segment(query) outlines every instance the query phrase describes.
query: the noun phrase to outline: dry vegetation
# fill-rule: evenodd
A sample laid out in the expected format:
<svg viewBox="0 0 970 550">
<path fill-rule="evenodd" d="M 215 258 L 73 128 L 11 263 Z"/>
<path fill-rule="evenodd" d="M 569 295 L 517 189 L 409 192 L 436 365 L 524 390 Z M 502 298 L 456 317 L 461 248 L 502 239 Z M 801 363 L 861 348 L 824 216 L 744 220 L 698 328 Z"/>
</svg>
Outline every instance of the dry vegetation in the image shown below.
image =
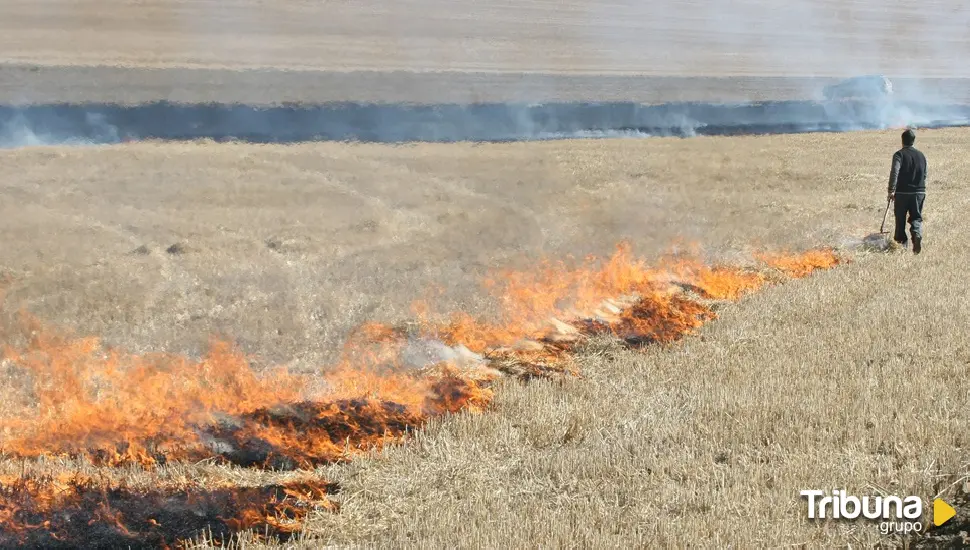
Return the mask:
<svg viewBox="0 0 970 550">
<path fill-rule="evenodd" d="M 431 296 L 437 308 L 496 317 L 499 307 L 481 288 L 482 277 L 496 267 L 530 268 L 537 257 L 605 255 L 623 238 L 651 261 L 677 243 L 699 243 L 710 260 L 744 260 L 759 248 L 841 247 L 852 263 L 753 294 L 718 310 L 719 319 L 677 345 L 634 352 L 604 339 L 582 345 L 577 360 L 583 379 L 499 383 L 489 410 L 435 419 L 403 446 L 310 471 L 273 472 L 192 460 L 147 469 L 139 465 L 97 466 L 79 458 L 0 459 L 0 525 L 9 519 L 9 491 L 25 490 L 39 508 L 70 476 L 95 483 L 79 493 L 93 534 L 122 514 L 130 527 L 150 531 L 157 518 L 191 536 L 202 523 L 221 527 L 283 490 L 340 493 L 312 499 L 330 504 L 310 513 L 295 546 L 547 547 L 872 545 L 881 538 L 875 526 L 858 523 L 812 524 L 799 489 L 844 487 L 857 493 L 941 494 L 955 503 L 970 471 L 967 453 L 966 248 L 960 226 L 970 201 L 970 130 L 926 130 L 917 143 L 931 161 L 924 255 L 868 253 L 859 240 L 878 229 L 890 154 L 898 147 L 898 131 L 796 136 L 391 146 L 330 143 L 272 146 L 195 142 L 0 151 L 0 284 L 5 288 L 0 343 L 16 342 L 12 311 L 22 306 L 46 322 L 139 354 L 162 351 L 198 358 L 213 334 L 237 343 L 258 369 L 283 363 L 297 378 L 254 379 L 239 361 L 222 373 L 224 386 L 258 398 L 234 404 L 231 391 L 210 400 L 238 413 L 304 393 L 303 379 L 316 384 L 355 325 L 412 318 L 411 301 Z M 0 101 L 7 103 L 150 101 L 276 103 L 283 101 L 627 101 L 804 99 L 822 86 L 810 77 L 881 71 L 894 76 L 966 78 L 966 17 L 943 4 L 799 2 L 772 10 L 756 2 L 709 4 L 702 14 L 693 3 L 569 2 L 314 2 L 227 0 L 53 3 L 0 0 Z M 192 378 L 199 363 L 176 363 L 178 376 L 149 387 L 140 415 L 156 419 L 170 412 L 170 393 L 204 401 L 206 377 Z M 0 422 L 58 389 L 17 376 L 9 361 L 0 363 Z M 138 397 L 94 376 L 106 417 Z M 921 84 L 955 100 L 967 95 L 962 80 Z M 71 432 L 47 407 L 40 436 Z M 39 482 L 53 475 L 50 487 L 11 487 L 9 479 Z M 116 425 L 138 432 L 139 418 L 122 418 Z M 921 85 L 896 79 L 903 97 Z M 325 456 L 339 454 L 341 441 L 327 442 Z M 107 483 L 128 487 L 108 494 L 96 488 Z M 895 31 L 902 22 L 911 30 L 905 43 Z M 0 447 L 18 434 L 0 431 Z"/>
<path fill-rule="evenodd" d="M 883 71 L 895 80 L 898 93 L 928 92 L 958 101 L 967 100 L 967 11 L 952 3 L 804 0 L 783 5 L 752 1 L 711 2 L 570 0 L 557 2 L 480 0 L 472 3 L 443 0 L 361 1 L 147 0 L 106 3 L 102 0 L 63 3 L 46 1 L 0 0 L 0 98 L 4 103 L 177 101 L 182 102 L 261 103 L 343 101 L 470 102 L 497 101 L 730 101 L 806 99 L 819 96 L 824 83 L 813 79 Z M 907 82 L 907 77 L 940 79 L 921 83 Z"/>
<path fill-rule="evenodd" d="M 778 6 L 755 2 L 649 2 L 588 0 L 507 2 L 486 0 L 471 4 L 436 0 L 407 0 L 396 2 L 312 2 L 281 0 L 270 3 L 251 0 L 132 1 L 111 3 L 107 10 L 103 0 L 88 0 L 69 4 L 0 0 L 0 61 L 44 65 L 104 65 L 158 67 L 207 67 L 344 70 L 389 70 L 528 71 L 595 74 L 840 76 L 860 69 L 900 75 L 966 77 L 966 14 L 953 4 L 861 1 L 811 0 Z M 899 29 L 907 29 L 902 41 Z"/>
<path fill-rule="evenodd" d="M 364 320 L 406 317 L 411 301 L 440 286 L 442 309 L 482 310 L 480 280 L 491 267 L 523 267 L 539 253 L 554 257 L 609 254 L 619 239 L 630 238 L 639 254 L 656 257 L 678 238 L 699 242 L 716 254 L 763 245 L 805 247 L 833 243 L 870 232 L 883 211 L 875 199 L 896 140 L 890 133 L 869 137 L 829 135 L 760 138 L 672 140 L 386 146 L 331 144 L 276 146 L 147 143 L 101 148 L 34 148 L 0 153 L 4 200 L 0 228 L 7 237 L 0 261 L 20 282 L 9 291 L 8 300 L 26 305 L 41 317 L 139 352 L 157 348 L 196 354 L 211 333 L 222 333 L 273 362 L 297 357 L 314 365 L 341 342 L 348 329 Z M 847 170 L 822 165 L 818 149 L 869 147 L 871 164 Z"/>
<path fill-rule="evenodd" d="M 843 486 L 863 494 L 880 490 L 931 497 L 967 473 L 964 372 L 970 359 L 965 339 L 966 256 L 959 225 L 968 202 L 967 130 L 921 131 L 918 144 L 931 161 L 924 255 L 862 253 L 850 245 L 878 228 L 889 156 L 897 146 L 898 132 L 763 137 L 585 141 L 492 145 L 419 145 L 400 147 L 335 144 L 272 146 L 146 143 L 104 148 L 38 148 L 0 153 L 0 265 L 13 281 L 6 299 L 50 321 L 134 351 L 164 350 L 197 355 L 210 334 L 223 333 L 265 363 L 285 362 L 305 373 L 329 360 L 349 329 L 362 321 L 408 318 L 410 301 L 440 287 L 439 306 L 487 314 L 495 310 L 477 284 L 492 266 L 525 266 L 538 255 L 608 253 L 618 239 L 629 238 L 640 253 L 653 258 L 678 239 L 700 242 L 714 259 L 744 256 L 754 247 L 850 246 L 853 263 L 762 292 L 719 310 L 720 319 L 672 348 L 633 353 L 605 343 L 592 343 L 580 357 L 584 380 L 502 384 L 489 414 L 464 414 L 434 422 L 408 445 L 344 465 L 321 468 L 319 474 L 341 485 L 340 512 L 314 514 L 307 525 L 308 547 L 322 542 L 453 547 L 674 545 L 737 546 L 873 544 L 879 532 L 867 524 L 812 525 L 805 518 L 799 489 Z M 211 486 L 266 484 L 299 477 L 200 464 L 167 466 L 150 475 L 135 468 L 103 469 L 101 475 L 128 477 L 133 485 L 192 481 Z M 93 472 L 90 466 L 39 462 L 28 468 Z M 19 460 L 0 463 L 0 475 L 21 472 Z"/>
</svg>

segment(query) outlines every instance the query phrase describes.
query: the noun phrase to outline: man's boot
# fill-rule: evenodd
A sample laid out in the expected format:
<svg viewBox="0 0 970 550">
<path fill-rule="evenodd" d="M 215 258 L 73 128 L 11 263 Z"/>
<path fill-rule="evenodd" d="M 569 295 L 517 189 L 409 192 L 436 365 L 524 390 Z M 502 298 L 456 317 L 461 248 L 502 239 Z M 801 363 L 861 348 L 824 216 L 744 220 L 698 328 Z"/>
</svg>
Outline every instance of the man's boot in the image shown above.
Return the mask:
<svg viewBox="0 0 970 550">
<path fill-rule="evenodd" d="M 913 240 L 913 253 L 916 254 L 920 254 L 921 250 L 921 237 L 913 237 L 912 242 Z"/>
</svg>

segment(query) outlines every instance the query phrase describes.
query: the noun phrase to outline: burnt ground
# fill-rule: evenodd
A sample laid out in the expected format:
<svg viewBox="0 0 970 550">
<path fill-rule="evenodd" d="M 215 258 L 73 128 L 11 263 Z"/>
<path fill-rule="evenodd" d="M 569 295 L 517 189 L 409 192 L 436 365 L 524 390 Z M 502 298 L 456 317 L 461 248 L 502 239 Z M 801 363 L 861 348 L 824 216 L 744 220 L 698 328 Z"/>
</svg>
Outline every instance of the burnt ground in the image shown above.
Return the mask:
<svg viewBox="0 0 970 550">
<path fill-rule="evenodd" d="M 0 64 L 0 147 L 65 144 L 106 144 L 145 139 L 239 141 L 265 144 L 328 140 L 395 143 L 415 141 L 510 141 L 577 137 L 738 135 L 857 130 L 912 125 L 931 127 L 962 125 L 970 119 L 967 79 L 895 79 L 895 99 L 890 103 L 819 101 L 822 88 L 837 79 L 789 77 L 676 77 L 530 73 L 499 73 L 375 71 L 313 71 L 100 67 L 49 67 Z"/>
<path fill-rule="evenodd" d="M 851 101 L 831 102 L 775 101 L 750 104 L 722 104 L 687 102 L 645 105 L 630 102 L 522 103 L 442 104 L 429 105 L 342 103 L 264 107 L 256 105 L 154 103 L 130 106 L 76 103 L 17 106 L 0 104 L 0 147 L 67 144 L 107 144 L 148 139 L 238 141 L 264 144 L 315 141 L 409 142 L 506 141 L 629 136 L 697 136 L 779 134 L 809 132 L 836 132 L 913 125 L 927 129 L 970 124 L 970 107 L 957 104 Z"/>
<path fill-rule="evenodd" d="M 181 541 L 204 536 L 216 541 L 231 540 L 237 531 L 253 528 L 257 531 L 283 541 L 291 537 L 308 513 L 316 509 L 336 510 L 336 505 L 326 497 L 339 491 L 337 484 L 322 482 L 300 482 L 266 486 L 210 489 L 138 490 L 125 487 L 106 487 L 90 479 L 71 480 L 63 487 L 47 479 L 24 479 L 11 486 L 0 486 L 0 516 L 5 520 L 0 526 L 0 548 L 155 548 L 175 546 Z"/>
</svg>

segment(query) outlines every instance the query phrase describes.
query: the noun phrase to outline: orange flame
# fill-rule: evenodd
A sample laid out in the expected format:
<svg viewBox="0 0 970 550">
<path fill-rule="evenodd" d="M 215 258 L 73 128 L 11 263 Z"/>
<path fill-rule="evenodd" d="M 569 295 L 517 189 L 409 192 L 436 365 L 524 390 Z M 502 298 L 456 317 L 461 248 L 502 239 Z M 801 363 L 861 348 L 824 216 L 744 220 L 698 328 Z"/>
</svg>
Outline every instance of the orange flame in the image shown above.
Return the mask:
<svg viewBox="0 0 970 550">
<path fill-rule="evenodd" d="M 629 244 L 621 243 L 611 257 L 602 262 L 590 256 L 573 268 L 564 262 L 542 261 L 535 270 L 503 270 L 485 282 L 501 309 L 497 320 L 480 320 L 465 312 L 436 316 L 426 304 L 414 304 L 419 320 L 411 329 L 376 323 L 362 324 L 346 341 L 339 364 L 315 374 L 295 374 L 279 368 L 256 372 L 243 354 L 229 343 L 213 340 L 206 355 L 198 360 L 170 354 L 135 355 L 104 349 L 96 338 L 70 338 L 55 333 L 28 315 L 22 317 L 26 346 L 3 345 L 3 361 L 27 380 L 19 402 L 12 397 L 0 414 L 0 453 L 22 457 L 67 455 L 86 457 L 101 465 L 135 463 L 150 466 L 172 460 L 194 460 L 215 457 L 238 465 L 292 469 L 347 459 L 355 452 L 395 441 L 433 416 L 461 411 L 483 412 L 493 396 L 488 383 L 501 373 L 523 377 L 576 374 L 571 358 L 576 343 L 593 334 L 609 334 L 632 346 L 673 343 L 716 316 L 712 302 L 738 299 L 782 276 L 803 277 L 841 262 L 831 249 L 755 255 L 763 267 L 708 266 L 694 254 L 669 254 L 654 265 L 633 256 Z M 48 480 L 43 483 L 0 480 L 0 542 L 7 533 L 48 533 L 51 541 L 80 536 L 57 524 L 55 509 L 87 510 L 86 522 L 108 525 L 125 540 L 139 540 L 140 533 L 156 533 L 158 518 L 138 516 L 137 505 L 127 510 L 124 503 L 162 498 L 156 494 L 96 500 L 89 485 L 73 486 L 74 501 L 58 500 L 65 482 Z M 266 524 L 281 533 L 298 529 L 301 508 L 277 494 L 237 492 L 220 501 L 230 510 L 217 521 L 233 530 Z M 267 501 L 271 510 L 252 506 L 253 499 Z M 314 493 L 314 486 L 282 490 Z"/>
<path fill-rule="evenodd" d="M 227 422 L 249 437 L 246 441 L 273 449 L 303 465 L 337 460 L 345 457 L 344 437 L 350 437 L 355 448 L 366 448 L 401 434 L 428 416 L 469 408 L 480 411 L 491 395 L 485 390 L 443 371 L 437 376 L 414 376 L 399 372 L 378 373 L 367 370 L 368 364 L 352 369 L 348 364 L 322 375 L 329 388 L 327 398 L 314 404 L 313 416 L 319 438 L 308 441 L 302 433 L 287 433 L 290 428 L 260 421 L 257 412 L 306 401 L 303 389 L 309 385 L 310 375 L 294 375 L 275 368 L 258 376 L 242 353 L 224 341 L 212 341 L 208 353 L 199 361 L 167 354 L 132 355 L 113 350 L 104 352 L 96 338 L 73 339 L 55 334 L 28 315 L 22 316 L 30 340 L 25 350 L 5 347 L 3 357 L 33 379 L 29 392 L 35 400 L 0 417 L 0 452 L 23 457 L 54 455 L 86 456 L 100 464 L 138 463 L 148 465 L 179 459 L 197 460 L 214 456 L 226 456 L 222 443 L 212 441 L 212 432 Z M 344 427 L 339 438 L 329 437 L 330 423 Z M 448 403 L 443 394 L 457 401 Z"/>
<path fill-rule="evenodd" d="M 167 547 L 207 531 L 216 537 L 226 537 L 235 532 L 251 529 L 285 538 L 301 529 L 306 516 L 313 510 L 337 511 L 338 507 L 328 496 L 337 489 L 334 485 L 312 479 L 260 487 L 234 487 L 200 488 L 158 487 L 146 490 L 108 483 L 81 474 L 64 473 L 55 475 L 33 476 L 28 475 L 0 477 L 0 546 L 52 547 L 70 543 L 83 546 L 85 541 L 96 542 L 101 547 Z"/>
<path fill-rule="evenodd" d="M 430 322 L 427 305 L 416 308 L 423 315 L 423 335 L 439 339 L 450 345 L 462 344 L 478 353 L 515 344 L 524 340 L 541 340 L 550 330 L 550 319 L 568 319 L 582 324 L 584 320 L 598 319 L 610 325 L 623 310 L 608 302 L 635 295 L 641 303 L 655 305 L 641 307 L 640 312 L 651 310 L 656 319 L 649 330 L 650 340 L 669 342 L 677 339 L 699 325 L 693 318 L 670 324 L 669 320 L 680 318 L 679 313 L 691 308 L 683 298 L 672 298 L 671 292 L 680 289 L 690 290 L 706 299 L 736 300 L 768 283 L 767 275 L 755 270 L 732 266 L 708 266 L 695 257 L 670 255 L 661 259 L 657 266 L 648 266 L 644 260 L 633 258 L 628 243 L 620 243 L 612 256 L 598 268 L 596 258 L 589 257 L 578 268 L 567 268 L 563 262 L 543 261 L 532 271 L 505 271 L 487 281 L 486 285 L 498 299 L 501 306 L 500 321 L 491 323 L 479 320 L 464 312 L 453 313 L 448 321 L 441 323 Z M 759 259 L 793 277 L 804 277 L 816 269 L 835 266 L 839 261 L 833 250 L 821 249 L 799 254 L 762 254 Z M 646 326 L 647 321 L 632 322 L 627 308 L 624 332 Z M 713 318 L 709 312 L 693 311 L 704 320 Z"/>
<path fill-rule="evenodd" d="M 808 251 L 802 254 L 780 253 L 759 253 L 755 257 L 769 266 L 775 268 L 792 277 L 799 278 L 804 277 L 819 269 L 827 269 L 835 266 L 839 263 L 839 259 L 831 250 L 822 249 Z"/>
</svg>

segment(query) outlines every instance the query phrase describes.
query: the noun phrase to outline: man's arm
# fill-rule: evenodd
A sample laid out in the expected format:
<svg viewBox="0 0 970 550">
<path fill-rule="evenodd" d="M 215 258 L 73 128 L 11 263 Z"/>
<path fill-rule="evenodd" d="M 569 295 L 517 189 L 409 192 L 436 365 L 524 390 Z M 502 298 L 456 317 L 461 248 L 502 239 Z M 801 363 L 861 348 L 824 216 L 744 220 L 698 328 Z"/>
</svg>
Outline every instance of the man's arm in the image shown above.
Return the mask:
<svg viewBox="0 0 970 550">
<path fill-rule="evenodd" d="M 890 176 L 888 186 L 888 198 L 893 200 L 898 178 L 901 165 L 901 155 L 897 151 L 893 156 Z"/>
</svg>

